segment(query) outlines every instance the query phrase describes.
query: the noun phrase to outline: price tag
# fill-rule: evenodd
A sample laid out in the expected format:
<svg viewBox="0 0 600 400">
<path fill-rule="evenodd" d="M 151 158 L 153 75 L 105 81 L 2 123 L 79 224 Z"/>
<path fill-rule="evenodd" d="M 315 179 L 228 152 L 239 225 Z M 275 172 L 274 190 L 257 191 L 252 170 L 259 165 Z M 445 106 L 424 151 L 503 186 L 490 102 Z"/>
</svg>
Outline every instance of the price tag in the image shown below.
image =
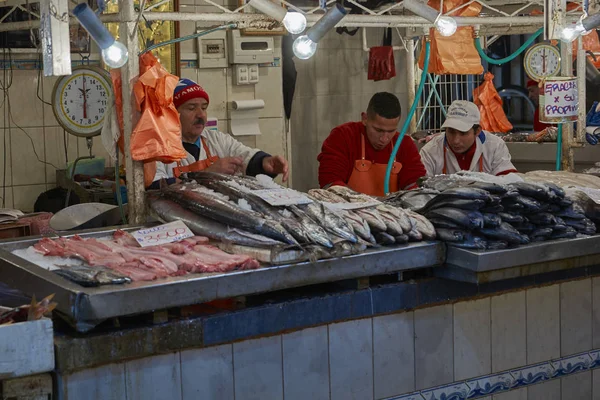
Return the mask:
<svg viewBox="0 0 600 400">
<path fill-rule="evenodd" d="M 308 204 L 313 202 L 308 197 L 301 193 L 297 191 L 291 189 L 287 189 L 275 189 L 253 190 L 252 193 L 258 196 L 262 199 L 268 203 L 273 206 L 282 206 L 304 204 Z"/>
<path fill-rule="evenodd" d="M 333 211 L 342 210 L 354 210 L 367 208 L 374 207 L 381 205 L 381 202 L 373 200 L 375 201 L 366 202 L 344 203 L 338 203 L 322 202 L 326 207 Z"/>
<path fill-rule="evenodd" d="M 153 246 L 180 241 L 186 238 L 194 236 L 193 232 L 181 221 L 179 220 L 165 224 L 137 231 L 132 234 L 141 247 Z"/>
</svg>

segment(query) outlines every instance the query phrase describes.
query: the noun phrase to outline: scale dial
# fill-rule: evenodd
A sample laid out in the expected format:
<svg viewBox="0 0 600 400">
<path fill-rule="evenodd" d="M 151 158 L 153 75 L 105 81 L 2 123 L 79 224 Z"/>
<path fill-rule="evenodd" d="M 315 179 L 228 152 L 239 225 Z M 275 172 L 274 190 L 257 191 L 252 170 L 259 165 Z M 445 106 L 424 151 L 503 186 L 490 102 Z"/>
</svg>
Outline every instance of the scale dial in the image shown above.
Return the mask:
<svg viewBox="0 0 600 400">
<path fill-rule="evenodd" d="M 100 134 L 103 124 L 105 114 L 109 106 L 108 101 L 112 90 L 110 76 L 102 69 L 90 66 L 74 67 L 72 75 L 61 77 L 55 84 L 52 95 L 53 111 L 60 125 L 71 134 L 82 137 L 93 137 Z"/>
<path fill-rule="evenodd" d="M 524 59 L 524 65 L 527 75 L 532 79 L 538 81 L 548 77 L 556 76 L 560 71 L 560 60 L 561 62 L 560 52 L 558 48 L 548 43 L 540 43 L 531 47 L 526 53 Z"/>
</svg>

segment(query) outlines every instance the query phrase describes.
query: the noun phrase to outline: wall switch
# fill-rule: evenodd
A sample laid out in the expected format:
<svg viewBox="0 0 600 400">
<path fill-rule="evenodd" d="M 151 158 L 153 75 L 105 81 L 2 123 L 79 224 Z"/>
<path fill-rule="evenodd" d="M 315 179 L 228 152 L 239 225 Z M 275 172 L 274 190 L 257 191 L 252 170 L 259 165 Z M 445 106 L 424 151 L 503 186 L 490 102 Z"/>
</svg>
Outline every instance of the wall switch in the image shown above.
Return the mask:
<svg viewBox="0 0 600 400">
<path fill-rule="evenodd" d="M 259 82 L 259 68 L 258 64 L 250 64 L 252 65 L 248 65 L 248 82 L 251 84 L 255 84 Z"/>
<path fill-rule="evenodd" d="M 234 74 L 233 79 L 234 77 L 234 84 L 237 85 L 245 85 L 249 84 L 249 66 L 245 64 L 235 64 L 233 70 Z"/>
<path fill-rule="evenodd" d="M 198 64 L 199 68 L 222 68 L 228 66 L 228 53 L 226 47 L 226 31 L 222 30 L 223 31 L 216 31 L 198 38 Z"/>
</svg>

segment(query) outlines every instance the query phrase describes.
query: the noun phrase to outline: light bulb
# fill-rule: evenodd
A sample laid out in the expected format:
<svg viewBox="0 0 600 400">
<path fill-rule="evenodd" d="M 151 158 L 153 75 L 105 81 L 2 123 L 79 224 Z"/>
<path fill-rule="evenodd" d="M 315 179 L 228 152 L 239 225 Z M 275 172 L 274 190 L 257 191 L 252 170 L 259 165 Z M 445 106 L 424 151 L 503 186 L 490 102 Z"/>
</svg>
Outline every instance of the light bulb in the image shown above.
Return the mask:
<svg viewBox="0 0 600 400">
<path fill-rule="evenodd" d="M 452 36 L 456 32 L 457 28 L 457 24 L 455 19 L 451 17 L 445 16 L 440 15 L 435 21 L 435 26 L 438 32 L 443 36 Z"/>
<path fill-rule="evenodd" d="M 297 12 L 287 12 L 282 22 L 288 32 L 292 34 L 298 34 L 302 33 L 305 29 L 307 24 L 306 18 L 303 13 Z"/>
<path fill-rule="evenodd" d="M 123 66 L 127 62 L 128 58 L 128 52 L 126 48 L 121 42 L 115 41 L 112 45 L 102 50 L 101 54 L 104 61 L 110 68 L 119 68 Z"/>
<path fill-rule="evenodd" d="M 313 56 L 316 51 L 317 47 L 317 43 L 311 40 L 307 35 L 303 35 L 296 38 L 293 44 L 293 51 L 296 57 L 300 59 L 308 59 Z"/>
<path fill-rule="evenodd" d="M 567 42 L 572 42 L 576 39 L 581 35 L 584 35 L 588 33 L 585 29 L 581 20 L 579 20 L 576 24 L 564 27 L 560 33 L 560 37 L 562 41 Z"/>
</svg>

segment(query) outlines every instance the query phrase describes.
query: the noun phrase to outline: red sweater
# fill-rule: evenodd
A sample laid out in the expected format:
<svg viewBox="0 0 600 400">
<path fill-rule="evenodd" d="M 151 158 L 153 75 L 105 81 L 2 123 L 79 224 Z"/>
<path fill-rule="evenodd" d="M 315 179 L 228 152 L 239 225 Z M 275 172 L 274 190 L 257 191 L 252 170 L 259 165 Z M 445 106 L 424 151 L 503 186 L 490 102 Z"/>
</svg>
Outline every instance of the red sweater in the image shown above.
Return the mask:
<svg viewBox="0 0 600 400">
<path fill-rule="evenodd" d="M 365 134 L 365 128 L 362 122 L 349 122 L 334 128 L 322 146 L 322 150 L 317 158 L 320 164 L 318 173 L 319 183 L 321 187 L 332 184 L 345 186 L 349 180 L 354 167 L 355 160 L 361 159 L 361 135 Z M 409 136 L 405 136 L 396 155 L 396 161 L 402 163 L 402 168 L 398 176 L 399 189 L 406 189 L 415 186 L 417 179 L 427 174 L 415 144 Z M 385 149 L 378 151 L 373 148 L 365 135 L 365 158 L 375 163 L 387 164 L 393 149 L 392 143 L 396 143 L 399 135 L 397 132 L 392 141 Z"/>
</svg>

